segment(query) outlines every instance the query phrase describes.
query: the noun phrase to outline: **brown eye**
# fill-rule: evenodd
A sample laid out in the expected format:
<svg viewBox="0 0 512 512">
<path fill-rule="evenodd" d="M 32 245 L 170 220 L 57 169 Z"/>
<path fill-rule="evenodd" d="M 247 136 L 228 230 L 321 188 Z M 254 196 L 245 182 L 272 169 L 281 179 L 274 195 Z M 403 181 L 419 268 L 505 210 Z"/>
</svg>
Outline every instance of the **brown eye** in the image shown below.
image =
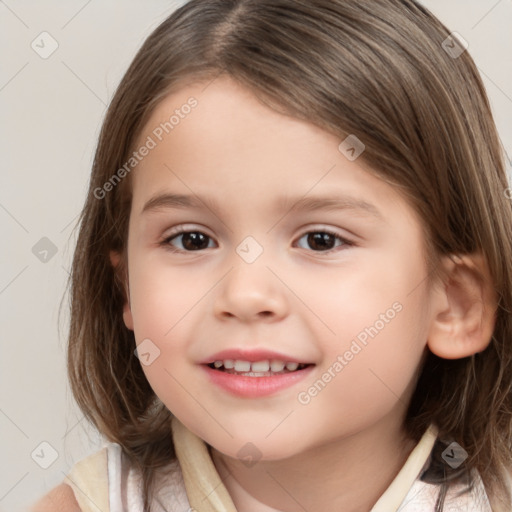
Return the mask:
<svg viewBox="0 0 512 512">
<path fill-rule="evenodd" d="M 204 250 L 210 248 L 209 242 L 213 239 L 201 231 L 183 230 L 173 233 L 162 241 L 161 244 L 173 252 L 195 252 Z M 310 231 L 304 234 L 299 240 L 305 239 L 308 247 L 315 252 L 329 253 L 336 250 L 336 247 L 353 246 L 354 244 L 337 234 L 327 230 L 319 230 L 315 231 Z M 180 243 L 181 247 L 176 247 L 176 241 L 181 239 Z"/>
<path fill-rule="evenodd" d="M 328 252 L 333 251 L 336 247 L 353 245 L 352 243 L 337 234 L 330 231 L 322 230 L 317 231 L 311 231 L 304 234 L 299 240 L 305 239 L 308 246 L 316 252 Z M 336 240 L 342 241 L 340 244 L 336 245 Z"/>
<path fill-rule="evenodd" d="M 171 241 L 181 238 L 182 240 L 181 242 L 182 248 L 178 248 L 172 249 L 178 252 L 189 252 L 201 250 L 208 248 L 210 237 L 202 232 L 196 231 L 182 231 L 171 236 L 166 238 L 163 242 L 164 245 L 168 245 L 172 247 Z"/>
</svg>

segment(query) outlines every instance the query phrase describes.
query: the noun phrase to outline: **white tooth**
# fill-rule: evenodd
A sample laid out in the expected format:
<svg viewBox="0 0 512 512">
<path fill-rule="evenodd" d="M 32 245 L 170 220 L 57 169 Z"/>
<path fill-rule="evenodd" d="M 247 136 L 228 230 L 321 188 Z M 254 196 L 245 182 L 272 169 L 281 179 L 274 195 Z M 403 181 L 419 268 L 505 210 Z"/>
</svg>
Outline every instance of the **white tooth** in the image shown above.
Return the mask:
<svg viewBox="0 0 512 512">
<path fill-rule="evenodd" d="M 295 371 L 298 367 L 298 363 L 294 362 L 290 362 L 286 363 L 286 368 L 290 371 Z"/>
<path fill-rule="evenodd" d="M 223 363 L 225 369 L 230 369 L 234 368 L 234 360 L 231 360 L 227 359 L 229 360 L 224 360 Z"/>
<path fill-rule="evenodd" d="M 214 362 L 214 367 L 217 368 L 221 367 L 223 364 L 224 363 L 220 360 L 218 360 Z"/>
<path fill-rule="evenodd" d="M 235 360 L 234 364 L 234 368 L 236 372 L 249 372 L 251 368 L 251 363 L 247 361 L 239 360 Z"/>
<path fill-rule="evenodd" d="M 270 367 L 270 364 L 268 360 L 264 360 L 264 361 L 253 362 L 251 365 L 251 371 L 254 372 L 268 372 Z"/>
<path fill-rule="evenodd" d="M 278 372 L 283 370 L 285 366 L 285 363 L 281 361 L 277 360 L 272 360 L 270 364 L 270 368 L 272 372 Z"/>
</svg>

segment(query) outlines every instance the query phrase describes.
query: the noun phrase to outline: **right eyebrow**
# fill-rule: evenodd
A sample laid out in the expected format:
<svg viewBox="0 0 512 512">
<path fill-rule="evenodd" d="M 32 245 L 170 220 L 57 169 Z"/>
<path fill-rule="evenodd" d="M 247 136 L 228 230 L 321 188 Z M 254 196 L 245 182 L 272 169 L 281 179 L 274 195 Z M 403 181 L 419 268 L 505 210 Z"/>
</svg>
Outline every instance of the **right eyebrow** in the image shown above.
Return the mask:
<svg viewBox="0 0 512 512">
<path fill-rule="evenodd" d="M 167 209 L 176 209 L 193 208 L 204 209 L 205 207 L 213 211 L 217 210 L 218 206 L 214 200 L 208 197 L 204 197 L 202 198 L 198 196 L 181 194 L 167 193 L 162 194 L 158 194 L 147 201 L 142 209 L 141 214 L 149 212 Z"/>
</svg>

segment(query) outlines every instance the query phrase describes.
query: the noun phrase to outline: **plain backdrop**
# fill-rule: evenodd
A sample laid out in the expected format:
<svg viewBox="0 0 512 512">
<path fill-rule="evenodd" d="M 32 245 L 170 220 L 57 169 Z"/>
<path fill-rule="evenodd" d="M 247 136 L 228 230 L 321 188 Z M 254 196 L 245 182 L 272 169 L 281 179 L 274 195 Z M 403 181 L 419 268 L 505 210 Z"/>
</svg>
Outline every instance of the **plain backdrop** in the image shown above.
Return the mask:
<svg viewBox="0 0 512 512">
<path fill-rule="evenodd" d="M 65 358 L 68 321 L 67 297 L 65 291 L 76 234 L 73 229 L 85 197 L 95 144 L 106 108 L 121 77 L 143 41 L 157 25 L 183 2 L 116 0 L 20 1 L 0 0 L 0 42 L 2 46 L 0 77 L 1 132 L 0 141 L 0 225 L 1 229 L 0 308 L 2 330 L 0 364 L 0 511 L 24 510 L 40 496 L 62 481 L 65 474 L 74 463 L 103 446 L 103 439 L 87 423 L 73 400 L 67 383 Z M 425 4 L 452 30 L 463 36 L 484 80 L 501 138 L 510 158 L 512 151 L 512 0 L 424 0 Z M 64 301 L 60 320 L 58 314 L 63 295 Z"/>
</svg>

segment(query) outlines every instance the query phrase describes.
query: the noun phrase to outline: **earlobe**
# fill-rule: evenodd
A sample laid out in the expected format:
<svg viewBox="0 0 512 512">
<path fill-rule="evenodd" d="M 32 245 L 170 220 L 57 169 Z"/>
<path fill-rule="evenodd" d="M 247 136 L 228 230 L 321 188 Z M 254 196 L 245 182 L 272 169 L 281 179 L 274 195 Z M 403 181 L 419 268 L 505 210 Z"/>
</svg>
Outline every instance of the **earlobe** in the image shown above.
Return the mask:
<svg viewBox="0 0 512 512">
<path fill-rule="evenodd" d="M 130 305 L 127 300 L 123 306 L 123 320 L 125 325 L 128 329 L 133 331 L 134 327 L 133 318 L 131 310 Z"/>
<path fill-rule="evenodd" d="M 433 297 L 433 316 L 427 344 L 429 348 L 435 355 L 447 359 L 457 359 L 470 356 L 484 350 L 489 344 L 495 327 L 497 303 L 497 298 L 492 279 L 486 260 L 481 254 L 468 254 L 459 256 L 446 256 L 443 260 L 443 264 L 446 275 L 446 279 L 440 286 Z"/>
<path fill-rule="evenodd" d="M 129 283 L 127 273 L 124 268 L 124 266 L 122 270 L 119 266 L 121 259 L 121 254 L 117 251 L 111 250 L 109 254 L 111 265 L 112 265 L 117 276 L 122 285 L 124 292 L 123 317 L 124 322 L 126 327 L 130 330 L 134 330 L 133 316 L 131 311 L 130 296 Z"/>
<path fill-rule="evenodd" d="M 110 260 L 111 264 L 114 268 L 114 269 L 118 269 L 117 268 L 121 259 L 121 255 L 119 251 L 110 250 L 109 255 Z"/>
</svg>

